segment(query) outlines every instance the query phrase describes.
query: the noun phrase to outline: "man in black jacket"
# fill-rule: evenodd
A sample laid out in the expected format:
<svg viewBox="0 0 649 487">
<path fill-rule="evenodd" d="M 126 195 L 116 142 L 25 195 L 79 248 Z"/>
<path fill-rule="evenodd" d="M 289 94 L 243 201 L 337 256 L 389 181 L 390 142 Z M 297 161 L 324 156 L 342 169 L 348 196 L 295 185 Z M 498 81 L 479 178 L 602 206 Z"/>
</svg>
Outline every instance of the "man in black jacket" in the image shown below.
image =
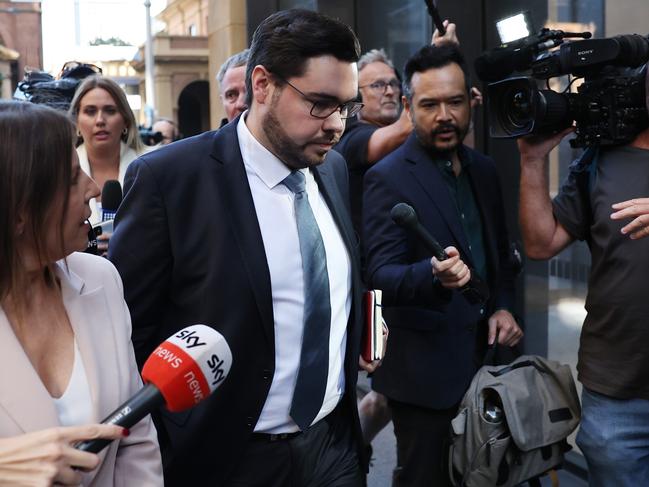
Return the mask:
<svg viewBox="0 0 649 487">
<path fill-rule="evenodd" d="M 445 442 L 458 405 L 481 361 L 488 342 L 494 342 L 498 331 L 499 343 L 511 346 L 520 340 L 522 333 L 510 312 L 513 305 L 513 270 L 510 265 L 506 225 L 499 180 L 493 161 L 462 144 L 470 125 L 470 83 L 464 61 L 456 46 L 424 47 L 409 60 L 405 67 L 404 104 L 415 129 L 402 146 L 370 169 L 365 175 L 363 209 L 363 239 L 366 256 L 368 286 L 383 289 L 385 318 L 390 327 L 390 343 L 382 366 L 374 375 L 373 388 L 389 398 L 397 441 L 397 464 L 394 486 L 445 486 L 450 484 L 443 462 Z M 422 225 L 446 248 L 448 260 L 438 261 L 418 239 L 391 221 L 390 210 L 398 202 L 406 202 L 414 208 Z M 491 297 L 484 304 L 470 304 L 458 290 L 470 281 L 472 272 L 488 283 Z"/>
<path fill-rule="evenodd" d="M 275 13 L 260 24 L 253 37 L 246 79 L 249 110 L 223 129 L 190 138 L 145 155 L 130 166 L 125 181 L 126 194 L 117 217 L 110 255 L 121 274 L 133 322 L 133 340 L 140 365 L 158 343 L 188 324 L 201 323 L 214 327 L 225 337 L 234 355 L 229 377 L 215 394 L 188 412 L 172 414 L 161 408 L 156 423 L 162 448 L 166 486 L 237 485 L 266 486 L 361 486 L 365 482 L 355 390 L 359 362 L 361 323 L 359 256 L 349 215 L 346 164 L 340 155 L 330 150 L 343 133 L 345 120 L 360 109 L 356 101 L 358 40 L 346 25 L 317 13 L 297 9 Z M 378 364 L 360 363 L 369 371 Z"/>
</svg>

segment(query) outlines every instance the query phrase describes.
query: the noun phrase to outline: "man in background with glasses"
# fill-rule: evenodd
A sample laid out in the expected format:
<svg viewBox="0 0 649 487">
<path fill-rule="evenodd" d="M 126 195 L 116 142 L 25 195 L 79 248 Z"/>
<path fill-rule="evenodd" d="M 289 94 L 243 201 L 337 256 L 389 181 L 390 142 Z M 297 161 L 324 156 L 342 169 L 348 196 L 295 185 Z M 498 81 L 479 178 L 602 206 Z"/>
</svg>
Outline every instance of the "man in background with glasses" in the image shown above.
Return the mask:
<svg viewBox="0 0 649 487">
<path fill-rule="evenodd" d="M 179 135 L 177 126 L 173 120 L 164 118 L 159 118 L 152 126 L 151 131 L 153 134 L 160 133 L 162 139 L 159 144 L 161 146 L 166 145 L 175 141 L 179 139 Z"/>
<path fill-rule="evenodd" d="M 374 49 L 363 55 L 358 62 L 359 81 L 358 100 L 363 102 L 363 107 L 355 119 L 350 120 L 340 141 L 336 148 L 344 157 L 348 165 L 350 177 L 350 193 L 353 223 L 356 230 L 360 236 L 362 189 L 362 177 L 369 167 L 403 143 L 412 130 L 412 125 L 405 113 L 400 116 L 401 108 L 401 84 L 392 62 L 383 49 Z"/>
<path fill-rule="evenodd" d="M 125 179 L 126 193 L 117 218 L 109 256 L 121 273 L 133 323 L 133 340 L 140 365 L 163 339 L 190 323 L 205 323 L 224 335 L 233 353 L 233 367 L 219 392 L 187 413 L 174 414 L 162 409 L 156 420 L 164 460 L 166 486 L 207 485 L 362 487 L 366 469 L 356 405 L 356 383 L 359 365 L 370 372 L 379 364 L 360 360 L 362 290 L 358 250 L 349 214 L 346 164 L 340 155 L 331 149 L 342 135 L 346 120 L 362 108 L 357 100 L 359 43 L 348 26 L 315 12 L 297 9 L 275 13 L 260 24 L 253 36 L 246 73 L 247 111 L 221 129 L 180 141 L 143 156 L 131 165 Z"/>
</svg>

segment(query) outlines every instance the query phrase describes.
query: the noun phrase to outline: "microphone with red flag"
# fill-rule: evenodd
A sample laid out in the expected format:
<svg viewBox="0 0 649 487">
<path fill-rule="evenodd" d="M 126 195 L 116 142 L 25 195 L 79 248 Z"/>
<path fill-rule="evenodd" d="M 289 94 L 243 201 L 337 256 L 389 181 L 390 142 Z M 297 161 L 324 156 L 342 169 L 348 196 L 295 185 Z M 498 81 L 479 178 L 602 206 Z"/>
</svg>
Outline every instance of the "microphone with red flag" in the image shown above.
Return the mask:
<svg viewBox="0 0 649 487">
<path fill-rule="evenodd" d="M 171 412 L 179 412 L 191 408 L 209 396 L 226 379 L 232 364 L 232 354 L 224 337 L 216 330 L 206 325 L 198 324 L 182 329 L 157 347 L 147 360 L 142 371 L 142 376 L 145 386 L 137 393 L 102 421 L 103 424 L 113 424 L 127 428 L 130 428 L 162 404 Z M 75 448 L 97 454 L 113 440 L 96 439 L 78 443 Z"/>
</svg>

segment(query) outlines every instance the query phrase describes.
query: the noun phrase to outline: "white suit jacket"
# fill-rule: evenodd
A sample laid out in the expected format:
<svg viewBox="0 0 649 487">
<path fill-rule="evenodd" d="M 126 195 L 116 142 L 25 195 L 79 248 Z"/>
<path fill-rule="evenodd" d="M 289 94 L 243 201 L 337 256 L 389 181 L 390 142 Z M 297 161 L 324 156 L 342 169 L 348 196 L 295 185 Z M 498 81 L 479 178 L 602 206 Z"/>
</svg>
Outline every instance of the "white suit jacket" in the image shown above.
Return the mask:
<svg viewBox="0 0 649 487">
<path fill-rule="evenodd" d="M 94 421 L 99 422 L 140 389 L 142 384 L 137 368 L 131 342 L 131 322 L 129 312 L 123 298 L 122 282 L 114 266 L 106 259 L 88 254 L 74 253 L 67 258 L 68 270 L 62 260 L 57 265 L 57 274 L 60 279 L 64 304 L 74 333 L 89 383 Z M 53 400 L 37 374 L 14 333 L 4 311 L 0 308 L 0 401 L 0 437 L 9 437 L 60 425 Z M 129 486 L 163 486 L 161 459 L 155 429 L 149 416 L 130 429 L 129 437 L 114 441 L 100 453 L 101 463 L 94 471 L 84 474 L 83 485 L 96 487 Z"/>
</svg>

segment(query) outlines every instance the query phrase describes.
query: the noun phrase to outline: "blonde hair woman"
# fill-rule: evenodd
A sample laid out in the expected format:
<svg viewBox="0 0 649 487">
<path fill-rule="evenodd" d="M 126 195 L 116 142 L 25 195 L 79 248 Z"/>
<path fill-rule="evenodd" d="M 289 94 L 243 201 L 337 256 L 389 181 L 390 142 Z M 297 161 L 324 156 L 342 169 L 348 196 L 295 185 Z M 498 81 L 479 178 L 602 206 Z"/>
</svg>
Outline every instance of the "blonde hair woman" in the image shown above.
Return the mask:
<svg viewBox="0 0 649 487">
<path fill-rule="evenodd" d="M 71 103 L 69 111 L 77 126 L 78 145 L 77 152 L 81 168 L 95 180 L 101 189 L 107 180 L 118 180 L 122 187 L 127 166 L 145 150 L 139 136 L 137 124 L 124 92 L 115 82 L 110 79 L 97 75 L 86 78 L 79 86 Z M 90 222 L 94 225 L 102 220 L 101 205 L 101 194 L 90 202 L 91 212 Z M 100 236 L 99 252 L 106 254 L 110 233 Z"/>
</svg>

